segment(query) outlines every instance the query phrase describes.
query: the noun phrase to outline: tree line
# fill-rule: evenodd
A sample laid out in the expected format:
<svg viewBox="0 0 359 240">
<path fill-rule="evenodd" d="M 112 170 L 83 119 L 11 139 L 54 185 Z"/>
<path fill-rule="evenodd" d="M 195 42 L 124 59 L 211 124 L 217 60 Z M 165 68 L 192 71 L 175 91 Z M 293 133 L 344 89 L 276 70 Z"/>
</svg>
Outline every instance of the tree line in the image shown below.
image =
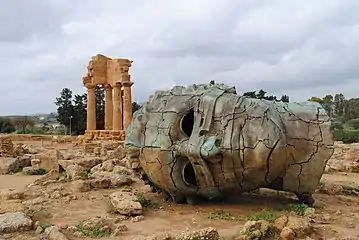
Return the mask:
<svg viewBox="0 0 359 240">
<path fill-rule="evenodd" d="M 340 141 L 347 143 L 359 142 L 359 98 L 352 98 L 348 99 L 341 93 L 333 95 L 328 94 L 323 97 L 312 97 L 307 101 L 311 101 L 320 103 L 327 113 L 331 119 L 331 127 L 333 131 L 333 135 L 335 140 Z"/>
<path fill-rule="evenodd" d="M 86 129 L 87 95 L 86 93 L 82 94 L 77 94 L 73 95 L 73 92 L 69 88 L 65 88 L 60 92 L 60 96 L 56 98 L 55 103 L 57 107 L 57 118 L 58 122 L 65 126 L 66 128 L 70 130 L 70 123 L 71 125 L 71 133 L 76 135 L 83 134 Z M 95 90 L 96 104 L 96 129 L 100 130 L 104 130 L 105 106 L 105 89 L 101 86 L 97 86 Z M 141 106 L 136 102 L 132 102 L 132 112 L 137 111 Z"/>
<path fill-rule="evenodd" d="M 257 99 L 262 99 L 266 100 L 273 101 L 290 102 L 288 101 L 290 100 L 288 95 L 283 95 L 279 98 L 276 97 L 278 96 L 272 95 L 266 96 L 267 92 L 261 89 L 261 90 L 258 91 L 258 94 L 256 91 L 246 92 L 241 95 L 244 96 Z M 215 80 L 212 80 L 208 83 L 211 85 L 212 85 L 216 84 Z"/>
<path fill-rule="evenodd" d="M 359 98 L 352 98 L 348 99 L 341 93 L 333 95 L 328 94 L 323 97 L 312 96 L 308 101 L 317 102 L 322 105 L 331 119 L 331 127 L 333 131 L 334 139 L 346 143 L 359 142 Z M 69 130 L 71 122 L 71 130 L 72 134 L 84 134 L 86 127 L 86 119 L 87 93 L 73 95 L 72 91 L 68 88 L 63 88 L 60 93 L 60 96 L 56 98 L 55 104 L 57 105 L 57 121 Z M 28 133 L 31 128 L 35 125 L 34 119 L 27 116 L 21 116 L 12 118 L 0 117 L 0 133 Z M 97 86 L 95 90 L 96 102 L 96 121 L 97 129 L 104 129 L 105 103 L 105 91 L 103 87 Z M 273 95 L 269 95 L 263 90 L 242 93 L 243 95 L 251 98 L 262 99 L 273 101 L 289 102 L 290 99 L 288 95 L 283 95 L 279 98 Z M 141 107 L 137 102 L 132 102 L 132 112 L 136 111 Z M 45 131 L 48 129 L 44 125 L 41 130 Z M 209 84 L 216 84 L 213 80 Z"/>
<path fill-rule="evenodd" d="M 0 117 L 0 133 L 13 133 L 15 132 L 19 134 L 23 134 L 27 133 L 35 126 L 35 122 L 33 118 L 28 116 L 18 116 L 14 117 Z"/>
</svg>

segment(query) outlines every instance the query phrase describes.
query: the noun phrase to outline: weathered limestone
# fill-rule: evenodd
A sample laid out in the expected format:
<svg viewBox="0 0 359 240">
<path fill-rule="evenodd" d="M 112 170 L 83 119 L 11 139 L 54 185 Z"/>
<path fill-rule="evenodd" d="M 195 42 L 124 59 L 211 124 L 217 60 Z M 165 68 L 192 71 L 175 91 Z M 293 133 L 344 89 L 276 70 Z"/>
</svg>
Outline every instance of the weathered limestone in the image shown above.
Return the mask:
<svg viewBox="0 0 359 240">
<path fill-rule="evenodd" d="M 112 130 L 113 120 L 113 98 L 112 91 L 113 93 L 112 86 L 108 84 L 108 85 L 105 86 L 105 130 Z"/>
<path fill-rule="evenodd" d="M 95 89 L 95 85 L 93 84 L 86 84 L 87 90 L 87 130 L 96 130 L 96 106 Z"/>
<path fill-rule="evenodd" d="M 105 87 L 105 130 L 112 131 L 114 136 L 124 135 L 117 131 L 125 132 L 125 130 L 130 123 L 132 118 L 132 97 L 131 88 L 133 84 L 130 80 L 129 68 L 132 66 L 132 61 L 125 59 L 112 59 L 100 54 L 92 57 L 92 60 L 89 62 L 87 75 L 83 79 L 83 83 L 87 88 L 88 94 L 87 117 L 87 127 L 85 135 L 92 135 L 86 139 L 90 139 L 94 135 L 93 131 L 96 131 L 96 111 L 95 88 L 97 85 L 101 85 Z M 117 136 L 116 139 L 121 140 Z"/>
<path fill-rule="evenodd" d="M 132 216 L 141 215 L 143 211 L 141 204 L 137 201 L 136 200 L 136 196 L 131 193 L 120 192 L 117 192 L 113 193 L 109 196 L 110 200 L 110 202 L 113 206 L 116 211 L 117 212 L 122 215 Z"/>
<path fill-rule="evenodd" d="M 260 188 L 271 188 L 295 193 L 302 202 L 312 204 L 314 200 L 312 196 L 318 185 L 326 165 L 334 150 L 329 118 L 320 104 L 311 102 L 297 103 L 285 103 L 254 99 L 237 95 L 235 89 L 222 84 L 202 84 L 185 87 L 178 86 L 169 91 L 158 91 L 150 99 L 147 104 L 135 113 L 131 125 L 127 128 L 125 144 L 129 160 L 134 162 L 139 161 L 142 168 L 152 182 L 170 195 L 174 201 L 192 203 L 196 197 L 219 198 Z"/>
<path fill-rule="evenodd" d="M 124 120 L 123 125 L 124 129 L 128 129 L 127 128 L 130 124 L 132 120 L 132 98 L 131 87 L 133 84 L 134 83 L 127 81 L 129 82 L 123 82 L 124 92 L 124 98 L 123 102 L 125 111 L 124 112 Z"/>
<path fill-rule="evenodd" d="M 12 141 L 9 136 L 0 136 L 0 157 L 15 157 L 14 150 L 14 146 Z"/>
<path fill-rule="evenodd" d="M 20 212 L 8 212 L 10 213 L 0 214 L 0 234 L 16 232 L 23 231 L 28 231 L 32 229 L 33 221 L 27 216 L 24 213 Z"/>
<path fill-rule="evenodd" d="M 122 115 L 122 88 L 121 84 L 116 84 L 114 87 L 114 105 L 113 124 L 113 130 L 122 130 L 123 126 Z"/>
</svg>

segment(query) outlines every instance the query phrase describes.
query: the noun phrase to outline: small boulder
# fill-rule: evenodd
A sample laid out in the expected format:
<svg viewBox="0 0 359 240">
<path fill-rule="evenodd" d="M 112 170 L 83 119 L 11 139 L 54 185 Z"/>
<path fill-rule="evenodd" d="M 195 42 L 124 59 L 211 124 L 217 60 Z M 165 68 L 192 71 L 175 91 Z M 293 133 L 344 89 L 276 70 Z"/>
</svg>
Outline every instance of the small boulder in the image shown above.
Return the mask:
<svg viewBox="0 0 359 240">
<path fill-rule="evenodd" d="M 107 189 L 111 187 L 111 179 L 107 179 L 105 178 L 103 179 L 94 179 L 88 180 L 88 184 L 89 184 L 91 188 L 98 189 Z"/>
<path fill-rule="evenodd" d="M 102 228 L 103 226 L 107 224 L 105 219 L 104 219 L 100 217 L 93 217 L 95 218 L 90 218 L 85 220 L 80 223 L 83 230 L 88 231 L 94 231 L 94 230 Z"/>
<path fill-rule="evenodd" d="M 307 218 L 301 218 L 294 216 L 289 216 L 287 225 L 286 227 L 290 228 L 295 234 L 295 236 L 299 238 L 308 236 L 314 232 L 314 229 L 310 222 Z"/>
<path fill-rule="evenodd" d="M 62 159 L 63 159 L 63 157 L 61 153 L 57 150 L 51 150 L 44 153 L 38 154 L 35 155 L 35 159 L 31 160 L 31 166 L 35 169 L 43 169 L 49 172 L 53 170 L 57 171 L 58 173 L 59 169 L 59 166 L 58 161 Z"/>
<path fill-rule="evenodd" d="M 91 190 L 91 186 L 90 185 L 87 181 L 83 180 L 74 180 L 76 181 L 72 181 L 70 187 L 73 192 L 87 192 Z"/>
<path fill-rule="evenodd" d="M 276 219 L 274 223 L 274 227 L 276 228 L 278 232 L 281 232 L 284 227 L 286 227 L 286 226 L 288 222 L 288 216 L 284 215 Z"/>
<path fill-rule="evenodd" d="M 78 165 L 82 167 L 87 171 L 88 171 L 95 166 L 101 163 L 102 163 L 102 159 L 98 157 L 85 157 L 87 158 L 68 160 L 61 160 L 58 162 L 59 164 L 63 169 L 67 169 L 68 166 L 73 165 Z"/>
<path fill-rule="evenodd" d="M 182 233 L 181 235 L 175 237 L 174 239 L 189 240 L 200 240 L 204 239 L 213 240 L 218 240 L 220 239 L 219 234 L 217 230 L 211 227 L 207 228 L 206 228 L 194 231 Z"/>
<path fill-rule="evenodd" d="M 135 215 L 141 215 L 143 211 L 141 204 L 137 201 L 136 200 L 136 196 L 131 193 L 127 192 L 116 192 L 110 195 L 110 202 L 114 208 L 115 211 L 122 215 L 134 216 Z"/>
<path fill-rule="evenodd" d="M 123 166 L 117 165 L 116 167 L 115 165 L 112 171 L 114 173 L 121 175 L 128 176 L 132 176 L 134 175 L 133 171 Z"/>
<path fill-rule="evenodd" d="M 133 182 L 132 178 L 124 176 L 114 175 L 113 176 L 112 175 L 110 179 L 111 183 L 111 186 L 114 187 L 120 187 L 127 186 L 131 185 L 134 181 Z"/>
<path fill-rule="evenodd" d="M 22 231 L 27 231 L 31 230 L 33 225 L 33 221 L 23 213 L 21 212 L 9 212 L 11 213 L 0 214 L 0 234 L 3 233 L 10 233 Z"/>
<path fill-rule="evenodd" d="M 68 239 L 57 227 L 53 226 L 46 228 L 44 232 L 47 236 L 48 234 L 49 240 L 68 240 Z"/>
<path fill-rule="evenodd" d="M 65 169 L 67 177 L 68 178 L 73 180 L 82 179 L 87 179 L 87 170 L 83 167 L 79 165 L 75 164 L 71 164 L 73 165 L 66 166 L 68 167 Z"/>
<path fill-rule="evenodd" d="M 283 240 L 293 240 L 295 239 L 295 235 L 294 231 L 290 228 L 286 227 L 284 227 L 281 232 L 280 235 L 280 239 Z"/>
<path fill-rule="evenodd" d="M 6 174 L 20 172 L 25 167 L 30 166 L 31 157 L 30 159 L 28 156 L 23 156 L 14 158 L 6 157 L 0 157 L 0 174 Z"/>
<path fill-rule="evenodd" d="M 251 237 L 250 239 L 261 239 L 267 237 L 270 232 L 271 226 L 268 221 L 260 220 L 258 221 L 247 221 L 245 224 L 243 230 L 240 232 L 241 236 L 240 235 L 238 239 L 247 239 L 248 235 L 252 236 Z"/>
<path fill-rule="evenodd" d="M 111 159 L 111 160 L 104 161 L 104 162 L 97 165 L 92 168 L 91 171 L 92 173 L 105 171 L 107 172 L 111 172 L 114 168 L 117 163 L 116 162 L 116 161 Z"/>
</svg>

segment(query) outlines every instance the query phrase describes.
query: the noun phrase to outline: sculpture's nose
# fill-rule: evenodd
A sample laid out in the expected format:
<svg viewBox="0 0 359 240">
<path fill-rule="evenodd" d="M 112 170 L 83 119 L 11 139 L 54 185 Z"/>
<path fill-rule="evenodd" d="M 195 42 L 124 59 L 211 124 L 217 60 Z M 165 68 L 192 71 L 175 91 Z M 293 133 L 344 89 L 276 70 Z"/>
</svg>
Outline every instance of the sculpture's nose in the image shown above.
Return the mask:
<svg viewBox="0 0 359 240">
<path fill-rule="evenodd" d="M 220 139 L 219 139 L 215 136 L 210 136 L 205 140 L 200 148 L 200 151 L 201 157 L 207 159 L 215 156 L 220 153 Z"/>
</svg>

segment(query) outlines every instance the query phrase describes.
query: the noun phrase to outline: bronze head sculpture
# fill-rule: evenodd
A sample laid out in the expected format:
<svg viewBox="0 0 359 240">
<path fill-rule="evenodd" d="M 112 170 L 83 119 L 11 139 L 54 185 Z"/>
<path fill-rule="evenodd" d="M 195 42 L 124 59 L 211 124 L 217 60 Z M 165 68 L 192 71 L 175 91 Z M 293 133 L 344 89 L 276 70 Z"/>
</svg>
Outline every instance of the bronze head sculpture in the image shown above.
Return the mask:
<svg viewBox="0 0 359 240">
<path fill-rule="evenodd" d="M 178 86 L 168 91 L 157 91 L 143 107 L 134 114 L 132 122 L 126 132 L 125 148 L 131 153 L 129 157 L 138 160 L 151 182 L 170 195 L 174 201 L 191 203 L 197 196 L 211 199 L 254 190 L 260 188 L 268 188 L 295 193 L 300 201 L 309 204 L 314 202 L 312 195 L 318 185 L 326 165 L 334 150 L 329 118 L 320 104 L 312 102 L 296 103 L 286 103 L 249 98 L 237 95 L 235 88 L 220 84 L 203 84 L 184 87 Z"/>
</svg>

